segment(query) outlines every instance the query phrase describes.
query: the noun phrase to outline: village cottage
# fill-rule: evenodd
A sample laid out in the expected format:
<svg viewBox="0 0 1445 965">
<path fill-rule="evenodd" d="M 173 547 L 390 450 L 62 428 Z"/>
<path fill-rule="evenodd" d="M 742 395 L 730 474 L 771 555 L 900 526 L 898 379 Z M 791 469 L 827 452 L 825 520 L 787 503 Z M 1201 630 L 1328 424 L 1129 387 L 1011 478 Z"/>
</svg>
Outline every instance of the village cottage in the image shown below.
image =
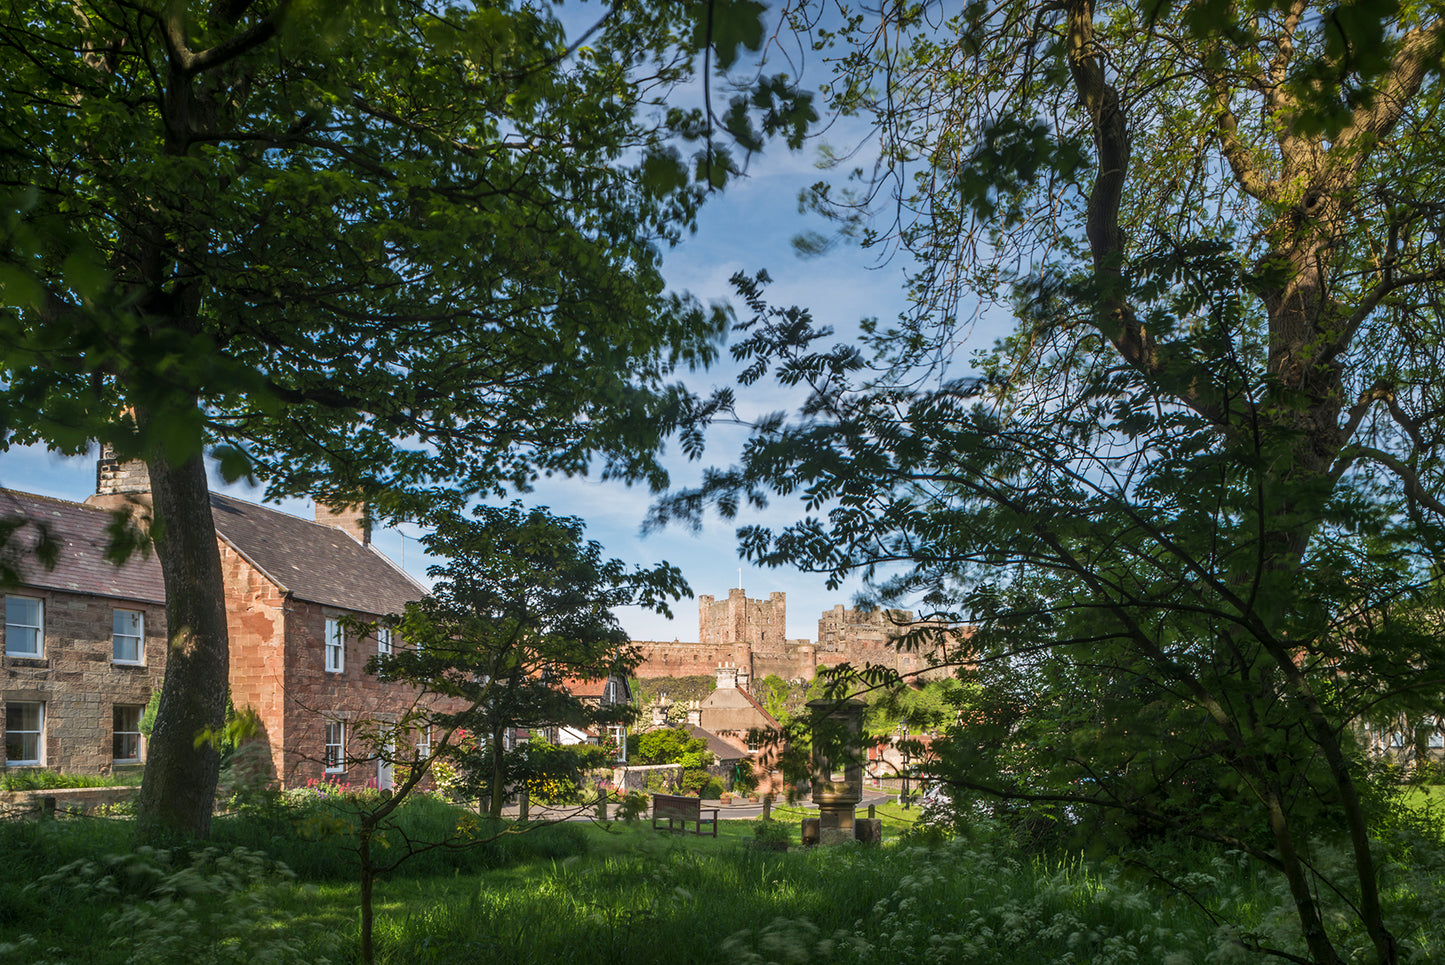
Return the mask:
<svg viewBox="0 0 1445 965">
<path fill-rule="evenodd" d="M 227 496 L 212 494 L 212 508 L 222 560 L 230 641 L 230 686 L 233 705 L 255 710 L 272 775 L 288 786 L 319 779 L 391 786 L 390 753 L 377 754 L 376 737 L 414 708 L 417 691 L 407 684 L 380 681 L 363 670 L 372 656 L 406 644 L 381 629 L 358 633 L 354 624 L 399 612 L 425 589 L 372 547 L 360 511 L 333 514 L 319 502 L 312 521 Z M 0 518 L 21 523 L 7 547 L 15 582 L 7 591 L 0 701 L 4 703 L 5 767 L 41 766 L 69 772 L 104 773 L 145 760 L 140 722 L 146 703 L 163 679 L 166 644 L 164 593 L 159 566 L 153 557 L 136 555 L 117 568 L 104 558 L 114 508 L 147 511 L 150 493 L 143 464 L 102 459 L 97 470 L 97 494 L 82 504 L 0 489 Z M 423 728 L 394 738 L 427 749 L 431 735 Z M 46 568 L 34 550 L 43 540 L 57 549 L 53 568 Z"/>
</svg>

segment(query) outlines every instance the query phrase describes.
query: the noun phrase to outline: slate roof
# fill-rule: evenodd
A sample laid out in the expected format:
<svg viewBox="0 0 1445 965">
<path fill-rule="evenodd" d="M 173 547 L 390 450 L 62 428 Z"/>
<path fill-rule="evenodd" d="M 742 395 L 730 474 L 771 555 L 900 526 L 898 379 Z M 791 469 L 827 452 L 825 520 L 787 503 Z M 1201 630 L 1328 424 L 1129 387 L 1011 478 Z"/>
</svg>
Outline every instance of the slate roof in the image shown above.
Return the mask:
<svg viewBox="0 0 1445 965">
<path fill-rule="evenodd" d="M 425 589 L 379 552 L 362 545 L 340 529 L 213 492 L 211 499 L 214 521 L 219 535 L 262 573 L 297 599 L 373 615 L 399 614 L 407 603 L 425 595 Z"/>
<path fill-rule="evenodd" d="M 720 763 L 739 760 L 748 757 L 747 751 L 724 738 L 691 723 L 684 725 L 690 736 L 697 739 L 702 739 L 706 741 L 710 752 L 714 754 Z"/>
<path fill-rule="evenodd" d="M 32 522 L 19 529 L 14 537 L 22 553 L 14 561 L 24 586 L 163 605 L 165 598 L 163 579 L 158 560 L 152 555 L 133 554 L 123 565 L 115 566 L 103 556 L 110 540 L 107 529 L 113 519 L 110 512 L 63 500 L 0 488 L 0 520 L 20 517 Z M 48 571 L 33 554 L 38 534 L 35 524 L 43 524 L 60 547 L 55 567 Z"/>
<path fill-rule="evenodd" d="M 776 730 L 781 730 L 781 725 L 763 706 L 750 692 L 739 687 L 738 690 L 743 696 L 764 719 L 766 726 Z"/>
</svg>

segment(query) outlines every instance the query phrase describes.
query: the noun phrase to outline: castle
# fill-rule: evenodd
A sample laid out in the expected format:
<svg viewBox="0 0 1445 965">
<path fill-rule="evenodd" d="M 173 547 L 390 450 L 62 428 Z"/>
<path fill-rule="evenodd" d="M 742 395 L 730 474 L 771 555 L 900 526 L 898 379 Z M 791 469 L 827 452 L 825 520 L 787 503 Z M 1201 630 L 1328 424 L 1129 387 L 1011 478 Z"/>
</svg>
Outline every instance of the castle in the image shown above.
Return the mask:
<svg viewBox="0 0 1445 965">
<path fill-rule="evenodd" d="M 933 667 L 930 658 L 941 655 L 949 629 L 942 623 L 916 621 L 911 611 L 897 610 L 862 611 L 837 605 L 819 617 L 817 640 L 786 639 L 786 600 L 784 592 L 771 592 L 767 600 L 748 599 L 743 588 L 735 588 L 721 601 L 709 595 L 699 597 L 699 634 L 697 642 L 633 641 L 644 656 L 635 673 L 638 678 L 713 675 L 721 664 L 737 668 L 739 686 L 772 674 L 790 681 L 807 681 L 825 667 L 846 663 L 888 665 L 904 676 L 917 675 L 914 679 L 931 679 L 947 675 L 947 669 Z M 937 631 L 916 647 L 899 650 L 894 641 L 921 625 Z"/>
</svg>

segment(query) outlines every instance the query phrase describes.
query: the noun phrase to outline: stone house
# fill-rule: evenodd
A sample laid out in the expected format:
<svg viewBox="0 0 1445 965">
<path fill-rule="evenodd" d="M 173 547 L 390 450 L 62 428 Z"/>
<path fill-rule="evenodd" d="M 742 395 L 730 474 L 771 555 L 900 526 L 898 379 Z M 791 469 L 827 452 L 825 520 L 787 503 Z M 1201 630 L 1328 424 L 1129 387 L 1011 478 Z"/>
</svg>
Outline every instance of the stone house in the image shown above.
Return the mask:
<svg viewBox="0 0 1445 965">
<path fill-rule="evenodd" d="M 359 511 L 334 515 L 318 501 L 314 521 L 219 494 L 212 494 L 212 511 L 220 544 L 230 640 L 230 683 L 233 704 L 256 710 L 274 773 L 288 787 L 314 779 L 390 787 L 393 758 L 409 756 L 396 743 L 430 745 L 430 733 L 384 734 L 416 706 L 416 690 L 406 684 L 382 681 L 364 671 L 369 659 L 406 644 L 383 628 L 361 633 L 348 621 L 373 623 L 381 616 L 400 613 L 407 603 L 419 599 L 426 589 L 373 548 Z"/>
<path fill-rule="evenodd" d="M 724 664 L 716 668 L 717 685 L 713 693 L 704 698 L 696 709 L 689 712 L 688 724 L 695 725 L 737 748 L 751 764 L 761 792 L 775 791 L 781 786 L 781 775 L 775 772 L 783 748 L 781 724 L 740 684 L 739 668 L 730 664 Z"/>
<path fill-rule="evenodd" d="M 8 535 L 0 564 L 9 570 L 5 594 L 4 652 L 0 659 L 0 700 L 3 704 L 5 767 L 41 766 L 63 771 L 106 774 L 141 764 L 145 755 L 140 723 L 151 693 L 159 687 L 164 672 L 167 634 L 162 576 L 155 557 L 134 555 L 118 567 L 106 560 L 112 514 L 80 504 L 11 490 L 0 490 L 0 518 L 20 524 Z M 45 567 L 36 548 L 46 542 L 55 550 L 54 566 Z"/>
<path fill-rule="evenodd" d="M 555 725 L 529 728 L 530 732 L 558 745 L 611 743 L 616 749 L 618 762 L 626 763 L 628 727 L 621 723 L 586 727 Z M 567 678 L 560 682 L 560 687 L 585 706 L 593 708 L 607 708 L 615 706 L 630 706 L 633 701 L 633 693 L 626 677 L 614 672 L 605 678 L 590 680 Z"/>
<path fill-rule="evenodd" d="M 219 494 L 211 496 L 223 571 L 230 642 L 230 686 L 233 705 L 256 711 L 270 774 L 289 787 L 314 779 L 391 786 L 393 760 L 430 746 L 429 728 L 395 735 L 386 732 L 416 706 L 418 692 L 407 684 L 381 681 L 363 670 L 370 657 L 405 644 L 382 629 L 359 633 L 354 625 L 399 612 L 426 590 L 372 547 L 361 511 L 334 514 L 318 502 L 314 521 Z M 63 771 L 102 773 L 145 760 L 139 724 L 147 700 L 163 679 L 167 638 L 162 575 L 155 557 L 133 557 L 118 568 L 104 559 L 114 509 L 148 512 L 148 484 L 143 465 L 102 458 L 97 471 L 97 493 L 83 504 L 0 489 L 0 519 L 25 521 L 11 537 L 7 562 L 15 571 L 6 595 L 5 654 L 0 659 L 0 699 L 5 704 L 5 766 L 41 766 Z M 39 565 L 34 551 L 42 529 L 59 552 L 52 570 Z"/>
</svg>

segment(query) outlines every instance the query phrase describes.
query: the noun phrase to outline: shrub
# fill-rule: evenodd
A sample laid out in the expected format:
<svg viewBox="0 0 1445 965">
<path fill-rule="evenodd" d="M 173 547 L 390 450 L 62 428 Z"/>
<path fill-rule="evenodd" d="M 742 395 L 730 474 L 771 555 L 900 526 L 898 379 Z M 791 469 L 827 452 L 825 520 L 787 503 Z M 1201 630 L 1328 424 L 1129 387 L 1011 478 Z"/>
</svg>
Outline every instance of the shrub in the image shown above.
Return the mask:
<svg viewBox="0 0 1445 965">
<path fill-rule="evenodd" d="M 702 792 L 708 788 L 710 782 L 717 783 L 719 792 L 721 791 L 721 783 L 715 781 L 707 771 L 698 769 L 683 770 L 679 784 L 682 793 L 695 793 L 702 797 Z"/>
<path fill-rule="evenodd" d="M 133 786 L 139 783 L 142 772 L 138 769 L 128 770 L 112 776 L 98 775 L 65 774 L 38 768 L 13 769 L 0 776 L 0 791 L 24 791 L 58 789 Z"/>
<path fill-rule="evenodd" d="M 210 847 L 192 854 L 183 863 L 180 853 L 141 847 L 133 853 L 78 860 L 38 879 L 32 887 L 39 892 L 68 895 L 74 901 L 108 903 L 123 899 L 106 917 L 112 946 L 130 951 L 129 962 L 141 965 L 192 960 L 204 949 L 205 961 L 216 963 L 291 962 L 318 961 L 310 940 L 321 937 L 319 924 L 305 929 L 278 908 L 271 892 L 294 878 L 289 869 L 260 853 L 241 848 L 224 851 Z"/>
<path fill-rule="evenodd" d="M 636 822 L 645 814 L 649 805 L 648 795 L 640 791 L 631 791 L 622 796 L 615 814 L 618 819 L 630 823 Z"/>
<path fill-rule="evenodd" d="M 751 823 L 753 835 L 753 847 L 762 850 L 786 850 L 791 841 L 791 830 L 789 825 L 774 819 L 765 819 L 759 818 Z"/>
<path fill-rule="evenodd" d="M 705 740 L 693 737 L 685 727 L 647 731 L 640 736 L 634 750 L 629 740 L 629 748 L 632 758 L 638 763 L 646 765 L 655 764 L 681 763 L 685 767 L 697 767 L 711 762 L 712 757 Z"/>
</svg>

